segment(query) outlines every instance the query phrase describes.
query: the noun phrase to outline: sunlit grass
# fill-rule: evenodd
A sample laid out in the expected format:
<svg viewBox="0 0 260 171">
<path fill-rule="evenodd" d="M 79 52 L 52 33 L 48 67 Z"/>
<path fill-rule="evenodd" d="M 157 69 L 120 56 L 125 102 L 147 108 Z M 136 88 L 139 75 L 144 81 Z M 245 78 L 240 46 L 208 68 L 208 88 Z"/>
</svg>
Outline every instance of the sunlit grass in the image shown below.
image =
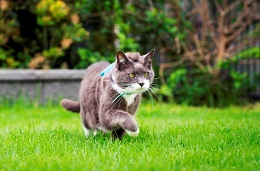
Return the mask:
<svg viewBox="0 0 260 171">
<path fill-rule="evenodd" d="M 21 101 L 11 105 L 0 105 L 0 147 L 1 151 L 0 160 L 0 165 L 2 170 L 245 170 L 256 170 L 260 168 L 260 104 L 247 107 L 231 107 L 223 109 L 212 109 L 204 107 L 189 107 L 170 104 L 158 104 L 154 103 L 142 104 L 138 111 L 137 118 L 141 132 L 137 138 L 132 138 L 126 135 L 122 141 L 112 141 L 108 135 L 99 134 L 95 137 L 85 138 L 81 126 L 81 122 L 78 114 L 73 114 L 64 110 L 59 105 L 48 105 L 45 107 L 38 107 L 34 105 L 24 105 Z"/>
</svg>

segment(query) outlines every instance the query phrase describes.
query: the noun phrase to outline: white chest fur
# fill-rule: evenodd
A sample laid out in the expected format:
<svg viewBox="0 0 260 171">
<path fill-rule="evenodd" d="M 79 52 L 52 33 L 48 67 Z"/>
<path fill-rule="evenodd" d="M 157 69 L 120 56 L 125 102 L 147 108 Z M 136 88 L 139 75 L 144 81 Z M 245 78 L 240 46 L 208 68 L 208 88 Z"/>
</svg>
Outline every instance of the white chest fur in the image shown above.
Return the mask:
<svg viewBox="0 0 260 171">
<path fill-rule="evenodd" d="M 113 84 L 112 86 L 119 94 L 124 94 L 124 95 L 123 96 L 123 98 L 127 101 L 127 105 L 130 106 L 134 101 L 134 100 L 138 93 L 131 94 L 127 95 L 129 94 L 125 94 L 123 93 L 126 91 L 124 89 L 120 88 L 117 84 Z"/>
<path fill-rule="evenodd" d="M 137 95 L 138 94 L 133 94 L 129 95 L 125 95 L 123 96 L 127 102 L 127 105 L 130 106 L 134 101 L 134 100 Z"/>
<path fill-rule="evenodd" d="M 134 102 L 135 98 L 138 94 L 143 92 L 149 89 L 150 84 L 149 80 L 145 79 L 144 80 L 144 85 L 141 86 L 140 84 L 136 83 L 134 83 L 129 86 L 125 88 L 118 87 L 120 86 L 114 81 L 113 81 L 114 83 L 112 85 L 113 89 L 117 91 L 120 95 L 122 95 L 125 100 L 127 101 L 127 105 L 129 106 Z M 116 80 L 113 77 L 112 75 L 112 80 Z"/>
</svg>

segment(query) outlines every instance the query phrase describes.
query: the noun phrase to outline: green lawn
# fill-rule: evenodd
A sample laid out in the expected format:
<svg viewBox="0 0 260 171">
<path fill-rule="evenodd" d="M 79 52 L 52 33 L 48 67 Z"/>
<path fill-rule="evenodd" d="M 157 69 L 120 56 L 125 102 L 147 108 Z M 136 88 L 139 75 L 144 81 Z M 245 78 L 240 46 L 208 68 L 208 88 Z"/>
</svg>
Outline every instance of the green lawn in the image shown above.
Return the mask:
<svg viewBox="0 0 260 171">
<path fill-rule="evenodd" d="M 188 107 L 171 104 L 142 104 L 138 111 L 137 118 L 140 128 L 140 135 L 136 138 L 132 138 L 126 135 L 122 141 L 112 141 L 108 135 L 99 134 L 95 137 L 85 138 L 81 126 L 79 115 L 64 111 L 60 106 L 32 107 L 19 102 L 13 105 L 8 105 L 0 104 L 0 169 L 13 171 L 16 170 L 71 170 L 75 171 L 80 170 L 132 170 L 160 170 L 164 171 L 171 170 L 235 170 L 233 171 L 242 170 L 260 170 L 260 104 L 243 107 L 231 107 L 223 109 L 212 109 L 204 107 Z"/>
</svg>

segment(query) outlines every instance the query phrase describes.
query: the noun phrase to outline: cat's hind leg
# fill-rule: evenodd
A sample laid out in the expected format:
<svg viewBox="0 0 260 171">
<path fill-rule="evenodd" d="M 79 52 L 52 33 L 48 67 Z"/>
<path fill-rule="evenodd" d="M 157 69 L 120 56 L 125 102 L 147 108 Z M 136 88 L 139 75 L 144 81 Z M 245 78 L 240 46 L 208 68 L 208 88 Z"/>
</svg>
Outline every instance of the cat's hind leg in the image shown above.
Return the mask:
<svg viewBox="0 0 260 171">
<path fill-rule="evenodd" d="M 85 136 L 88 137 L 90 134 L 90 129 L 88 129 L 83 125 L 82 125 Z"/>
<path fill-rule="evenodd" d="M 91 133 L 92 132 L 94 136 L 96 136 L 98 132 L 98 130 L 94 130 L 90 131 L 92 130 L 87 128 L 83 125 L 82 125 L 84 133 L 86 137 L 89 137 Z"/>
<path fill-rule="evenodd" d="M 98 131 L 99 130 L 92 130 L 89 128 L 87 128 L 83 125 L 85 124 L 82 125 L 84 133 L 86 137 L 89 137 L 91 133 L 92 132 L 94 136 L 96 136 Z"/>
<path fill-rule="evenodd" d="M 86 117 L 87 113 L 86 110 L 82 107 L 81 106 L 80 113 L 82 121 L 83 130 L 86 137 L 90 137 L 89 136 L 91 132 L 91 129 L 87 121 L 87 115 Z"/>
</svg>

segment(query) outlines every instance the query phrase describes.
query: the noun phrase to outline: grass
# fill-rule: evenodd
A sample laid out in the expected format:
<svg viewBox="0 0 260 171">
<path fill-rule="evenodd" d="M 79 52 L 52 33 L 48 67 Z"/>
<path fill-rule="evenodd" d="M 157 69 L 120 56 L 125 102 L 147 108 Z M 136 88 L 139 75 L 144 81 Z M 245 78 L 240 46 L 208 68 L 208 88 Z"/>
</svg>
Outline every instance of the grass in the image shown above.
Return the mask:
<svg viewBox="0 0 260 171">
<path fill-rule="evenodd" d="M 23 104 L 23 102 L 18 102 L 12 105 L 0 104 L 0 166 L 1 170 L 80 170 L 153 170 L 239 170 L 252 171 L 259 170 L 260 166 L 260 104 L 243 107 L 230 107 L 223 109 L 212 109 L 204 107 L 194 107 L 180 106 L 172 104 L 142 104 L 138 111 L 137 118 L 141 132 L 137 138 L 132 138 L 126 135 L 122 141 L 111 141 L 109 135 L 99 135 L 85 138 L 81 127 L 79 115 L 68 112 L 57 105 L 48 105 L 44 107 L 39 107 L 32 105 Z"/>
</svg>

